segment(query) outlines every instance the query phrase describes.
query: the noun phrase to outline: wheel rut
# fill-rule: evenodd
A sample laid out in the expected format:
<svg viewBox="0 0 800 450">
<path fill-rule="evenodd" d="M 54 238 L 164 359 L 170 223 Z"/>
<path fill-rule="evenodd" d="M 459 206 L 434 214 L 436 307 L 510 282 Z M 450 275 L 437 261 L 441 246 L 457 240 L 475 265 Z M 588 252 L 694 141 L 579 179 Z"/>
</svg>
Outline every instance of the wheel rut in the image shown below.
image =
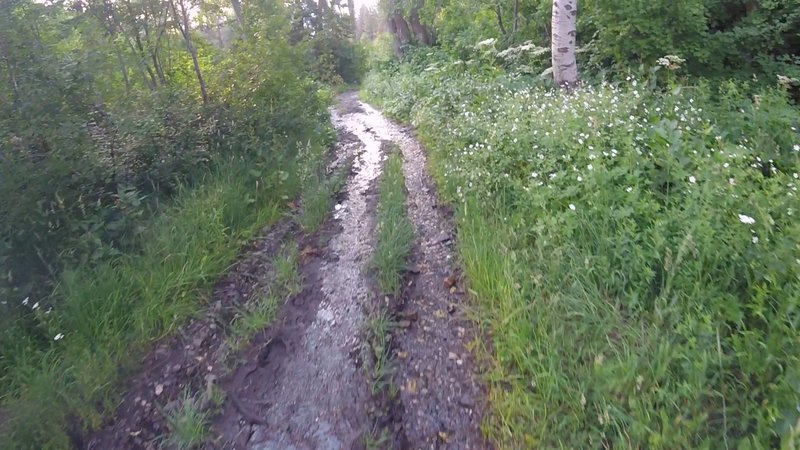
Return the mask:
<svg viewBox="0 0 800 450">
<path fill-rule="evenodd" d="M 478 378 L 478 366 L 469 349 L 478 337 L 474 326 L 466 316 L 468 307 L 462 278 L 454 259 L 455 231 L 450 210 L 438 202 L 435 186 L 427 170 L 425 152 L 410 129 L 391 122 L 373 108 L 359 101 L 354 92 L 340 96 L 340 103 L 351 105 L 351 113 L 343 117 L 344 126 L 368 146 L 389 140 L 400 147 L 404 161 L 403 167 L 408 193 L 408 214 L 416 230 L 416 245 L 410 262 L 408 282 L 399 316 L 412 319 L 394 335 L 397 359 L 395 381 L 400 387 L 401 428 L 408 449 L 490 449 L 480 430 L 485 404 L 485 391 Z"/>
</svg>

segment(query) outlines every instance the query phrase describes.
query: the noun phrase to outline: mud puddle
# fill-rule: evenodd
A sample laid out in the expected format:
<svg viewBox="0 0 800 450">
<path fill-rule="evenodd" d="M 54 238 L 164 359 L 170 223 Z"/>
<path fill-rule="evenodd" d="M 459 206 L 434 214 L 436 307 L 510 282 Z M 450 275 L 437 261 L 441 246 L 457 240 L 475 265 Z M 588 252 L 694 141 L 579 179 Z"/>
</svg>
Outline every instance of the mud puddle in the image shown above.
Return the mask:
<svg viewBox="0 0 800 450">
<path fill-rule="evenodd" d="M 226 389 L 233 398 L 241 399 L 240 405 L 230 402 L 214 426 L 223 434 L 217 446 L 233 449 L 285 450 L 332 450 L 362 448 L 370 425 L 367 419 L 370 396 L 362 365 L 365 355 L 362 343 L 366 317 L 365 308 L 372 294 L 365 273 L 373 248 L 374 186 L 381 169 L 382 154 L 380 145 L 364 145 L 360 138 L 364 129 L 347 129 L 347 133 L 340 133 L 337 159 L 342 159 L 343 153 L 358 152 L 353 168 L 354 175 L 348 180 L 341 199 L 336 204 L 328 228 L 334 227 L 320 239 L 320 257 L 304 266 L 305 290 L 285 306 L 280 321 L 259 337 L 244 359 L 251 362 L 243 365 L 227 384 Z M 341 115 L 349 110 L 332 110 L 332 121 L 338 129 Z"/>
<path fill-rule="evenodd" d="M 485 394 L 477 378 L 477 366 L 467 346 L 476 339 L 474 327 L 465 316 L 466 300 L 460 275 L 454 262 L 454 230 L 451 213 L 438 203 L 435 188 L 426 168 L 426 155 L 411 131 L 388 120 L 373 108 L 359 101 L 355 93 L 346 93 L 339 98 L 347 113 L 338 118 L 338 123 L 359 138 L 367 148 L 378 145 L 383 141 L 392 141 L 400 147 L 404 161 L 403 169 L 409 194 L 408 214 L 415 227 L 417 240 L 410 266 L 409 283 L 399 315 L 413 320 L 408 327 L 399 329 L 395 337 L 397 372 L 394 377 L 400 388 L 401 427 L 408 449 L 479 449 L 490 448 L 483 438 L 480 429 Z"/>
</svg>

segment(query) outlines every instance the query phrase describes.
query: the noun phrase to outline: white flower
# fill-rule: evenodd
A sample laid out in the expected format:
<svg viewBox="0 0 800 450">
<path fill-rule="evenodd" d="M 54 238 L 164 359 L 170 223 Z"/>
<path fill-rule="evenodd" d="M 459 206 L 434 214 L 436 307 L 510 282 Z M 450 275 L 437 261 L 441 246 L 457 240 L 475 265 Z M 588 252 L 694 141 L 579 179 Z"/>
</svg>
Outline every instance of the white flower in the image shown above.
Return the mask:
<svg viewBox="0 0 800 450">
<path fill-rule="evenodd" d="M 24 306 L 27 306 L 29 301 L 29 297 L 27 297 L 20 303 Z"/>
<path fill-rule="evenodd" d="M 757 244 L 759 242 L 759 238 L 757 236 L 753 236 L 752 238 L 752 242 L 753 244 Z"/>
<path fill-rule="evenodd" d="M 37 302 L 33 304 L 32 309 L 33 310 L 35 310 L 39 308 L 39 303 Z"/>
<path fill-rule="evenodd" d="M 793 150 L 796 152 L 800 152 L 800 145 L 796 144 L 793 146 Z"/>
<path fill-rule="evenodd" d="M 738 214 L 739 219 L 741 223 L 751 225 L 756 223 L 755 219 L 749 216 L 742 214 Z"/>
<path fill-rule="evenodd" d="M 736 182 L 734 178 L 729 178 L 729 183 L 731 186 L 735 186 L 736 184 Z"/>
<path fill-rule="evenodd" d="M 696 178 L 693 176 L 689 176 L 689 178 L 688 179 L 690 183 L 696 183 Z"/>
<path fill-rule="evenodd" d="M 627 187 L 626 189 L 626 193 L 627 192 L 629 193 L 633 191 L 633 187 Z"/>
<path fill-rule="evenodd" d="M 577 210 L 576 209 L 575 205 L 573 204 L 569 204 L 569 208 L 573 211 Z"/>
<path fill-rule="evenodd" d="M 593 166 L 594 165 L 590 164 L 588 166 L 587 164 L 587 169 L 589 170 L 593 170 Z"/>
<path fill-rule="evenodd" d="M 64 335 L 62 333 L 58 333 L 53 339 L 56 341 L 58 341 L 64 338 Z"/>
<path fill-rule="evenodd" d="M 540 175 L 539 174 L 538 172 L 532 172 L 531 177 L 536 178 Z"/>
<path fill-rule="evenodd" d="M 580 176 L 578 176 L 577 179 L 578 182 L 582 182 L 583 180 L 584 179 Z"/>
</svg>

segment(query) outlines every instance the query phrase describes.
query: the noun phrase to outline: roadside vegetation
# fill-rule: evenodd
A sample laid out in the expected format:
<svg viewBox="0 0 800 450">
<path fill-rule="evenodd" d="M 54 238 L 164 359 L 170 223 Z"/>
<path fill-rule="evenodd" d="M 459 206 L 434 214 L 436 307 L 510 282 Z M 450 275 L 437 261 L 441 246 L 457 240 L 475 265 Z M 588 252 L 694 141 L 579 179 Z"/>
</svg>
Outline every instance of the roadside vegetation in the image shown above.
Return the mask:
<svg viewBox="0 0 800 450">
<path fill-rule="evenodd" d="M 77 447 L 83 438 L 112 415 L 124 393 L 120 389 L 154 342 L 175 332 L 207 307 L 213 283 L 230 267 L 245 244 L 284 215 L 307 189 L 301 177 L 307 167 L 325 167 L 328 149 L 334 137 L 326 112 L 337 86 L 358 81 L 361 51 L 349 38 L 354 30 L 340 13 L 303 4 L 266 1 L 230 10 L 228 3 L 175 0 L 163 2 L 41 2 L 14 0 L 0 4 L 0 343 L 0 448 L 61 449 Z M 189 404 L 170 425 L 181 440 L 191 443 L 201 429 L 194 426 L 201 418 Z M 249 324 L 237 323 L 242 330 L 265 323 L 273 313 L 264 304 Z M 298 287 L 288 278 L 283 287 L 293 292 Z M 324 204 L 313 221 L 322 221 Z M 334 186 L 324 177 L 324 190 Z"/>
<path fill-rule="evenodd" d="M 439 33 L 439 48 L 403 46 L 399 62 L 389 39 L 375 43 L 362 95 L 395 118 L 414 125 L 429 152 L 431 167 L 443 194 L 457 209 L 459 252 L 477 308 L 475 318 L 492 341 L 489 358 L 490 409 L 485 430 L 500 448 L 794 448 L 800 435 L 800 323 L 800 238 L 798 189 L 800 166 L 800 113 L 790 67 L 762 53 L 764 65 L 743 76 L 720 61 L 706 72 L 691 53 L 677 53 L 684 36 L 666 26 L 658 31 L 674 38 L 675 47 L 642 48 L 637 40 L 616 40 L 607 34 L 585 35 L 579 63 L 590 67 L 581 74 L 585 81 L 574 89 L 558 90 L 543 72 L 551 63 L 542 35 L 499 36 L 491 16 L 468 24 L 448 14 L 466 6 L 450 4 L 431 22 Z M 615 25 L 622 30 L 646 19 L 630 1 L 615 7 L 632 13 Z M 643 65 L 627 60 L 621 47 L 642 49 Z M 598 27 L 607 18 L 592 8 L 583 27 Z M 528 4 L 528 18 L 547 12 Z"/>
</svg>

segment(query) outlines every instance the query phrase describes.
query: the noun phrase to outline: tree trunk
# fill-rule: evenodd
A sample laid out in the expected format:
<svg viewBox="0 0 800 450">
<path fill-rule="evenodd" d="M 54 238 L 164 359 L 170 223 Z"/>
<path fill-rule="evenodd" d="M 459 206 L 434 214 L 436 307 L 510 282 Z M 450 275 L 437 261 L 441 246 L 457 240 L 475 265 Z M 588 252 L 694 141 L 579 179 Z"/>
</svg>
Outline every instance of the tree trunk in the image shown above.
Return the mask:
<svg viewBox="0 0 800 450">
<path fill-rule="evenodd" d="M 397 27 L 394 21 L 394 17 L 389 17 L 387 21 L 387 26 L 392 37 L 393 43 L 394 52 L 397 58 L 402 58 L 403 54 L 402 45 L 400 38 L 398 34 Z"/>
<path fill-rule="evenodd" d="M 241 5 L 240 0 L 231 0 L 232 7 L 236 16 L 237 22 L 238 22 L 240 27 L 244 28 L 244 19 Z"/>
<path fill-rule="evenodd" d="M 501 8 L 499 4 L 495 6 L 495 11 L 498 25 L 501 35 L 506 35 L 507 33 L 503 23 L 502 14 Z"/>
<path fill-rule="evenodd" d="M 396 29 L 401 45 L 405 46 L 411 44 L 411 32 L 409 28 L 408 24 L 404 18 L 399 14 L 394 14 L 394 20 Z"/>
<path fill-rule="evenodd" d="M 415 7 L 411 13 L 410 18 L 410 22 L 418 43 L 426 46 L 430 46 L 432 44 L 430 34 L 427 28 L 420 21 L 418 11 Z"/>
<path fill-rule="evenodd" d="M 206 85 L 202 74 L 196 49 L 193 44 L 190 33 L 188 13 L 185 3 L 185 0 L 178 0 L 181 9 L 180 16 L 178 13 L 172 0 L 169 2 L 176 20 L 179 22 L 179 28 L 184 38 L 186 46 L 192 58 L 194 68 L 198 81 L 202 98 L 205 105 L 209 102 L 209 98 Z"/>
<path fill-rule="evenodd" d="M 578 83 L 578 75 L 576 59 L 576 32 L 577 0 L 553 0 L 551 45 L 553 75 L 557 86 L 569 88 Z"/>
<path fill-rule="evenodd" d="M 514 0 L 513 19 L 513 31 L 512 29 L 513 35 L 517 33 L 519 29 L 519 0 Z"/>
</svg>

